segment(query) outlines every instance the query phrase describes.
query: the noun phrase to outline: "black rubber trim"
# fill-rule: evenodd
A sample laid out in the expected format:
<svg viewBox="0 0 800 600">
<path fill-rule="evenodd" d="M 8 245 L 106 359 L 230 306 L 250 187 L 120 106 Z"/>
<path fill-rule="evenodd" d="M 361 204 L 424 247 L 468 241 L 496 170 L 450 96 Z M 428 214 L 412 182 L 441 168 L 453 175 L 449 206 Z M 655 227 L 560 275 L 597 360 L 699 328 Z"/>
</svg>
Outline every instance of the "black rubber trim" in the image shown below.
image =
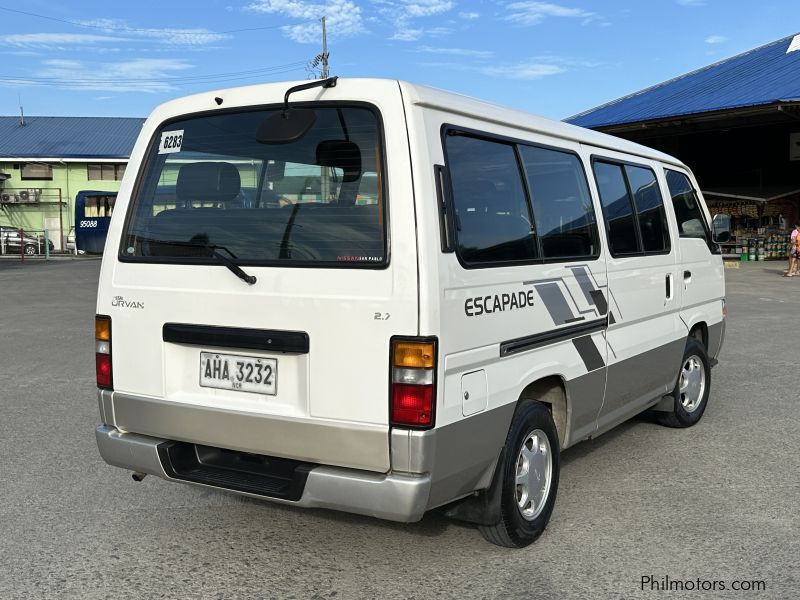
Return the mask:
<svg viewBox="0 0 800 600">
<path fill-rule="evenodd" d="M 500 343 L 500 356 L 502 357 L 567 340 L 607 329 L 608 325 L 608 317 L 574 325 L 565 326 L 555 330 L 514 339 Z"/>
<path fill-rule="evenodd" d="M 259 455 L 179 442 L 169 441 L 161 444 L 156 448 L 163 468 L 168 477 L 181 481 L 196 483 L 229 490 L 290 501 L 298 501 L 302 496 L 309 473 L 317 464 L 282 458 Z"/>
<path fill-rule="evenodd" d="M 239 349 L 265 350 L 275 352 L 298 354 L 307 354 L 309 350 L 309 335 L 305 332 L 226 327 L 190 324 L 165 323 L 162 330 L 162 337 L 165 342 Z"/>
</svg>

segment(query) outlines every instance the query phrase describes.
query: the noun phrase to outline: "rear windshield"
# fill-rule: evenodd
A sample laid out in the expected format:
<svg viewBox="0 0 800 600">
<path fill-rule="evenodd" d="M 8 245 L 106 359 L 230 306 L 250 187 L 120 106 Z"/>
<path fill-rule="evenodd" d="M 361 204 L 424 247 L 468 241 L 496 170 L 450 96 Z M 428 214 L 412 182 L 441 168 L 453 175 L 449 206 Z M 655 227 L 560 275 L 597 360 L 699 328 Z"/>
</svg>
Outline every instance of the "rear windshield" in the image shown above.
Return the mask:
<svg viewBox="0 0 800 600">
<path fill-rule="evenodd" d="M 152 143 L 133 199 L 120 248 L 122 260 L 191 263 L 214 262 L 213 254 L 222 252 L 240 264 L 294 266 L 379 267 L 386 264 L 385 207 L 380 126 L 375 111 L 361 106 L 301 107 L 313 124 L 307 129 L 300 127 L 299 137 L 270 136 L 271 124 L 281 125 L 282 108 L 215 114 L 173 121 L 162 127 Z"/>
</svg>

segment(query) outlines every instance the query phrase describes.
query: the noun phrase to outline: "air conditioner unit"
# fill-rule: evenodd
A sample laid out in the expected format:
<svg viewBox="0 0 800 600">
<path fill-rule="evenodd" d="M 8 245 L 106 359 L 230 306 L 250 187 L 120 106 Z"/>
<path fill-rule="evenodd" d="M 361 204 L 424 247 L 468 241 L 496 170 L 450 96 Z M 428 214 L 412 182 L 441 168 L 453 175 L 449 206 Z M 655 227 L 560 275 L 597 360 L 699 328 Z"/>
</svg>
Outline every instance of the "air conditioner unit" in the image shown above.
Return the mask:
<svg viewBox="0 0 800 600">
<path fill-rule="evenodd" d="M 30 203 L 39 202 L 41 193 L 41 189 L 33 188 L 27 188 L 29 189 L 24 189 L 19 192 L 19 202 L 24 203 Z"/>
</svg>

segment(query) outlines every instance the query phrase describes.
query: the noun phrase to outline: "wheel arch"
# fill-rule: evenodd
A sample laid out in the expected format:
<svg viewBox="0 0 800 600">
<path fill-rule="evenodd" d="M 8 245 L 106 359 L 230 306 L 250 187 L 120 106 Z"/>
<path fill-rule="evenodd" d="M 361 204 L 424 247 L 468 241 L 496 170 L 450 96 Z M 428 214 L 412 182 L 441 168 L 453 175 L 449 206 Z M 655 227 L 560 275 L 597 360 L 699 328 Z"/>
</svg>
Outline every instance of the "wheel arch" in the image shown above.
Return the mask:
<svg viewBox="0 0 800 600">
<path fill-rule="evenodd" d="M 689 337 L 693 337 L 699 340 L 707 350 L 709 347 L 709 340 L 708 325 L 704 320 L 700 320 L 689 326 Z"/>
<path fill-rule="evenodd" d="M 552 416 L 558 434 L 560 446 L 563 450 L 568 439 L 569 407 L 564 378 L 559 375 L 549 375 L 535 380 L 526 385 L 520 394 L 517 403 L 517 409 L 521 403 L 528 401 L 537 401 L 546 405 Z"/>
</svg>

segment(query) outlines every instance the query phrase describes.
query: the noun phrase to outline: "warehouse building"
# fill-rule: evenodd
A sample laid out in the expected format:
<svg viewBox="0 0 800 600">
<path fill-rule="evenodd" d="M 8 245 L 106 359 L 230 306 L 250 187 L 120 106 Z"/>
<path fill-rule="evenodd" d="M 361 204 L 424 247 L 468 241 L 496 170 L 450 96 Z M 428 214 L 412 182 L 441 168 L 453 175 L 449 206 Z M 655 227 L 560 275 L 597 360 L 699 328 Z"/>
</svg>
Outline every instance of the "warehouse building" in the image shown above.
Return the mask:
<svg viewBox="0 0 800 600">
<path fill-rule="evenodd" d="M 712 211 L 734 215 L 734 233 L 738 236 L 726 250 L 730 255 L 755 244 L 769 258 L 771 248 L 784 258 L 783 237 L 800 215 L 800 34 L 796 34 L 599 106 L 569 118 L 568 122 L 619 136 L 663 151 L 678 157 L 692 168 Z"/>
<path fill-rule="evenodd" d="M 117 191 L 131 152 L 144 120 L 137 118 L 75 117 L 39 117 L 0 117 L 0 224 L 35 232 L 46 230 L 56 249 L 64 249 L 66 236 L 75 223 L 74 199 L 80 190 Z M 104 206 L 92 210 L 105 210 Z"/>
</svg>

